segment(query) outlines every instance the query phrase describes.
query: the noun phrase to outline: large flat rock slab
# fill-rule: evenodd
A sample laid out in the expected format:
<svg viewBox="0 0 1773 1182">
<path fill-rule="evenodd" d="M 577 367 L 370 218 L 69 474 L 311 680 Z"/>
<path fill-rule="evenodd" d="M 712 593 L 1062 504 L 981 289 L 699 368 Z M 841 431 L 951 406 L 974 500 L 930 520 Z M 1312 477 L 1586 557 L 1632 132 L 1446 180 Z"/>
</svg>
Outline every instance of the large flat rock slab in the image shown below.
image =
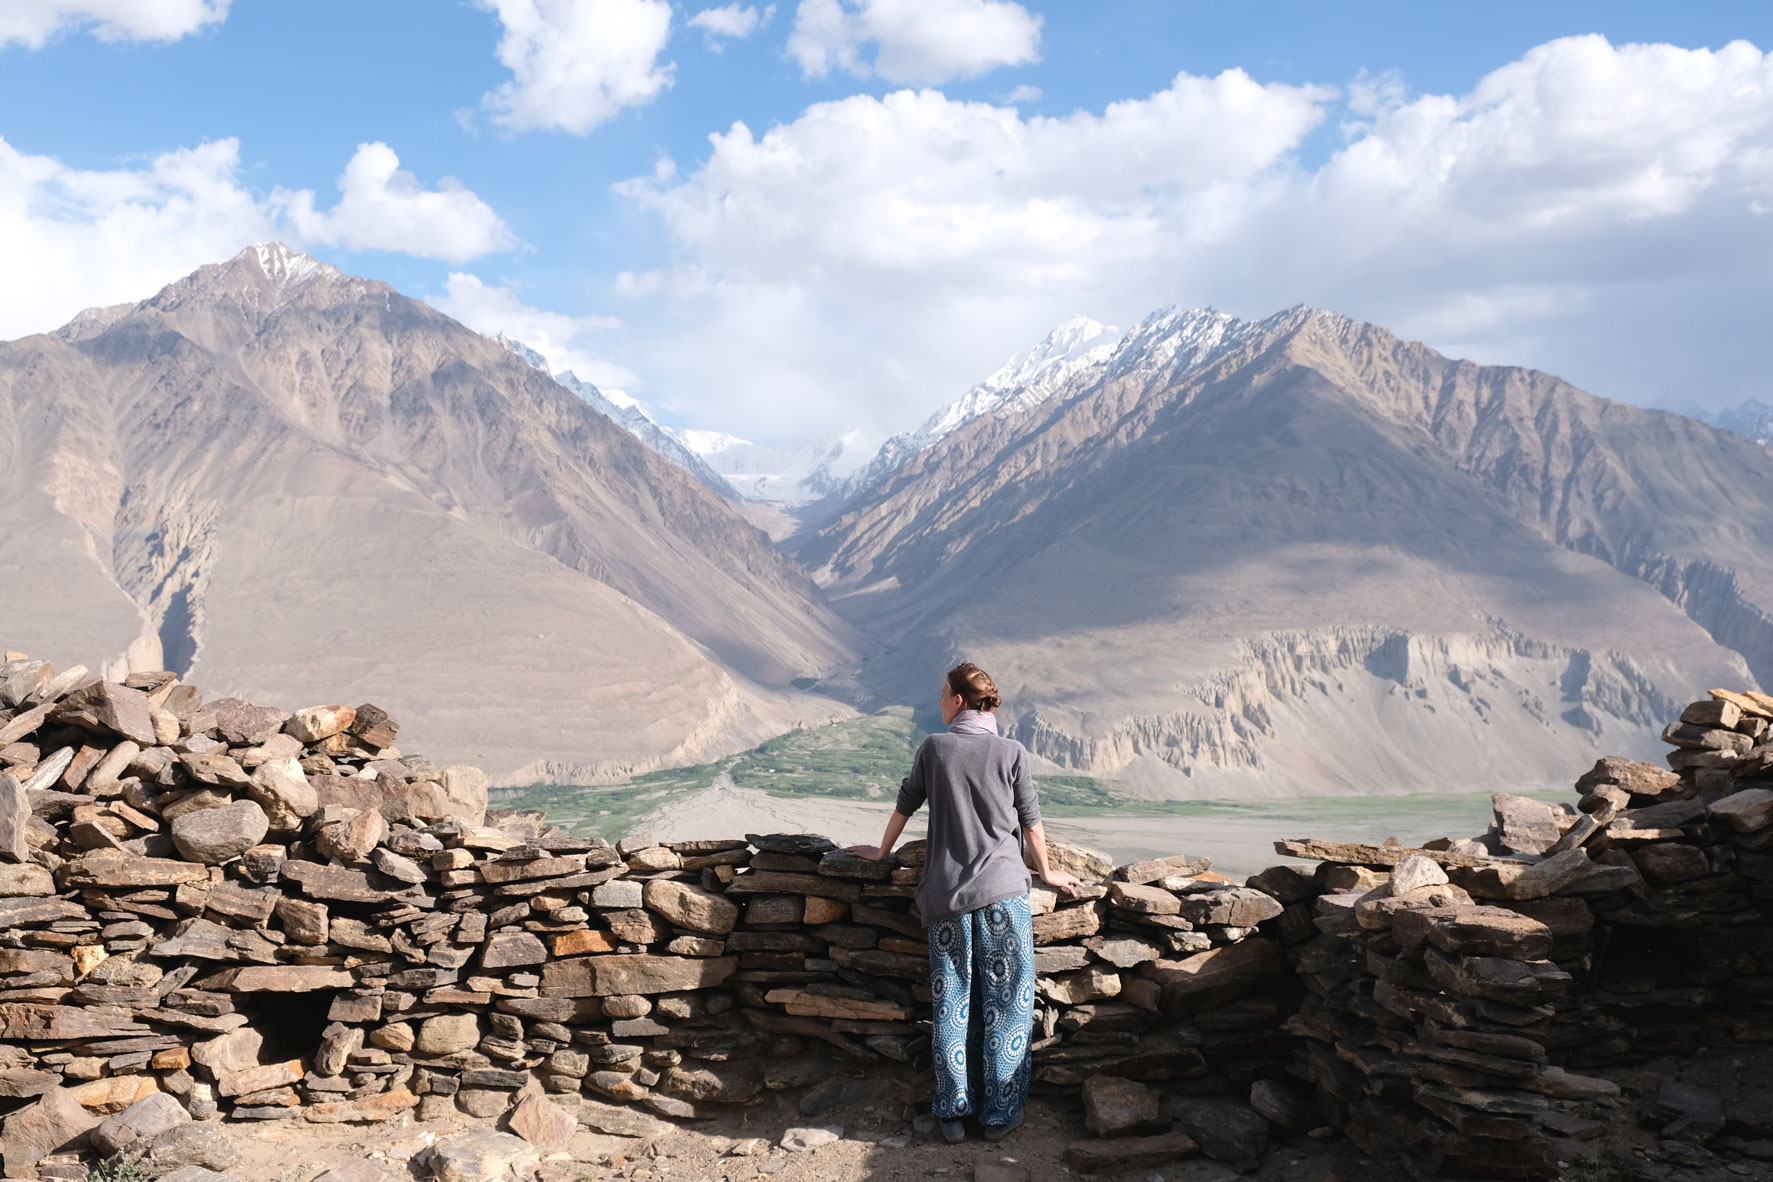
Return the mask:
<svg viewBox="0 0 1773 1182">
<path fill-rule="evenodd" d="M 1287 976 L 1288 970 L 1277 948 L 1268 940 L 1248 940 L 1241 943 L 1217 948 L 1178 960 L 1160 960 L 1144 967 L 1140 974 L 1159 986 L 1159 1008 L 1166 1014 L 1183 1016 L 1277 985 Z"/>
<path fill-rule="evenodd" d="M 1447 867 L 1479 867 L 1488 866 L 1504 860 L 1486 856 L 1398 846 L 1323 841 L 1314 839 L 1288 839 L 1275 841 L 1274 846 L 1277 853 L 1302 859 L 1370 866 L 1394 866 L 1411 856 L 1425 857 Z"/>
<path fill-rule="evenodd" d="M 724 983 L 737 968 L 737 956 L 698 958 L 632 954 L 615 954 L 555 961 L 543 966 L 541 990 L 545 997 L 648 995 L 706 988 Z"/>
</svg>

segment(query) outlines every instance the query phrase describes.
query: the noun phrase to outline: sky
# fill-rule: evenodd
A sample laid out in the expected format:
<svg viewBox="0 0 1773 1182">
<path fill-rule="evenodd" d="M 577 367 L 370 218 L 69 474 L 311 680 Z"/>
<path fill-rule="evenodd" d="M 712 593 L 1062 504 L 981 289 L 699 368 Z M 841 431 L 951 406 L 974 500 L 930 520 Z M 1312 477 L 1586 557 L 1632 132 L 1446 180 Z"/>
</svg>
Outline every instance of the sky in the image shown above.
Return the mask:
<svg viewBox="0 0 1773 1182">
<path fill-rule="evenodd" d="M 1211 306 L 1254 319 L 1303 302 L 1370 321 L 1459 357 L 1546 369 L 1602 396 L 1687 410 L 1773 397 L 1773 5 L 1762 1 L 1443 4 L 1274 0 L 1259 5 L 1187 0 L 782 0 L 775 5 L 623 0 L 0 0 L 0 340 L 56 328 L 84 307 L 140 300 L 199 266 L 275 238 L 350 272 L 386 281 L 486 333 L 507 332 L 588 381 L 638 397 L 664 422 L 796 447 L 848 432 L 873 440 L 910 427 L 1077 313 L 1128 328 L 1163 306 Z"/>
</svg>

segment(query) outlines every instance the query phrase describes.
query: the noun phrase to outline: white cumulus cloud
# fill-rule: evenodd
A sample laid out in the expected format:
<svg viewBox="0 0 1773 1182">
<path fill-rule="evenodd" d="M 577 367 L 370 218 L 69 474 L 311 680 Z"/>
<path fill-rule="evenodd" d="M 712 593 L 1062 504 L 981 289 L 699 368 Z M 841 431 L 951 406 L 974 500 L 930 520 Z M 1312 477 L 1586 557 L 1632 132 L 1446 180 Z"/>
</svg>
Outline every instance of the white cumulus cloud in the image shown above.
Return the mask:
<svg viewBox="0 0 1773 1182">
<path fill-rule="evenodd" d="M 365 145 L 347 167 L 342 201 L 325 214 L 314 210 L 311 192 L 258 194 L 244 182 L 239 142 L 231 138 L 166 152 L 149 160 L 108 169 L 76 169 L 50 156 L 24 154 L 0 138 L 0 259 L 4 259 L 7 282 L 0 284 L 0 340 L 53 329 L 86 307 L 138 301 L 205 264 L 227 259 L 249 244 L 280 238 L 297 246 L 334 243 L 354 249 L 396 250 L 431 257 L 469 257 L 516 243 L 505 225 L 475 195 L 459 188 L 425 191 L 399 173 L 392 152 L 382 145 Z"/>
<path fill-rule="evenodd" d="M 1327 89 L 1256 83 L 1239 70 L 1211 78 L 1182 75 L 1158 94 L 1060 118 L 1024 118 L 1013 108 L 953 100 L 933 90 L 858 97 L 813 106 L 799 119 L 756 136 L 742 123 L 711 137 L 712 151 L 700 169 L 681 177 L 664 167 L 619 189 L 662 217 L 682 257 L 667 273 L 624 277 L 622 291 L 691 306 L 706 338 L 696 351 L 662 349 L 646 366 L 674 372 L 671 388 L 715 390 L 756 410 L 766 430 L 840 426 L 861 407 L 871 429 L 902 427 L 907 408 L 949 398 L 995 366 L 984 358 L 1024 348 L 1054 302 L 1065 305 L 1052 322 L 1136 277 L 1143 287 L 1177 242 L 1218 234 L 1251 190 L 1277 183 L 1287 155 L 1324 117 Z M 720 382 L 697 370 L 710 357 L 722 358 Z"/>
<path fill-rule="evenodd" d="M 742 40 L 750 37 L 759 27 L 772 19 L 775 11 L 774 5 L 766 6 L 761 12 L 756 7 L 733 4 L 703 9 L 688 19 L 687 26 L 704 30 L 710 46 L 718 51 L 721 37 Z"/>
<path fill-rule="evenodd" d="M 860 76 L 875 74 L 889 82 L 934 85 L 982 75 L 1000 67 L 1038 62 L 1042 19 L 1011 0 L 800 0 L 786 50 L 807 77 L 824 77 L 836 69 Z M 876 51 L 872 63 L 863 60 L 864 51 L 872 45 Z"/>
<path fill-rule="evenodd" d="M 50 157 L 25 155 L 0 139 L 0 256 L 6 259 L 7 282 L 0 285 L 0 340 L 56 328 L 85 307 L 137 301 L 198 266 L 231 256 L 247 244 L 276 236 L 275 215 L 239 184 L 239 147 L 231 138 L 165 153 L 140 166 L 107 171 L 73 169 Z"/>
<path fill-rule="evenodd" d="M 272 199 L 283 211 L 296 235 L 304 241 L 363 249 L 394 251 L 459 263 L 487 254 L 509 250 L 521 244 L 506 224 L 480 197 L 448 177 L 435 189 L 425 189 L 410 172 L 400 169 L 398 157 L 388 145 L 377 142 L 360 144 L 339 179 L 340 201 L 328 211 L 317 211 L 312 190 L 274 192 Z"/>
<path fill-rule="evenodd" d="M 702 398 L 705 420 L 733 405 L 755 406 L 760 431 L 813 436 L 864 420 L 897 429 L 947 400 L 1075 310 L 1125 324 L 1164 303 L 1210 304 L 1258 316 L 1301 301 L 1349 313 L 1478 360 L 1540 366 L 1608 395 L 1645 401 L 1727 400 L 1758 392 L 1768 361 L 1762 316 L 1773 294 L 1773 58 L 1743 41 L 1714 50 L 1609 43 L 1591 35 L 1543 44 L 1454 94 L 1411 94 L 1401 78 L 1363 79 L 1348 90 L 1262 83 L 1235 69 L 1209 79 L 1184 74 L 1159 93 L 1055 119 L 914 91 L 819 104 L 759 135 L 741 123 L 715 136 L 700 167 L 623 182 L 618 190 L 658 215 L 677 249 L 671 266 L 622 278 L 617 290 L 698 325 L 698 349 L 677 348 L 665 333 L 638 359 L 661 401 Z"/>
<path fill-rule="evenodd" d="M 549 129 L 583 135 L 627 107 L 648 104 L 672 83 L 673 65 L 659 61 L 669 37 L 672 15 L 669 0 L 478 0 L 480 6 L 496 14 L 505 28 L 496 53 L 500 62 L 512 71 L 512 77 L 482 100 L 497 122 L 511 131 Z"/>
<path fill-rule="evenodd" d="M 448 275 L 444 294 L 430 296 L 428 302 L 472 329 L 488 335 L 503 334 L 541 353 L 554 373 L 569 370 L 600 388 L 624 389 L 640 382 L 635 372 L 592 351 L 590 338 L 622 326 L 620 319 L 602 316 L 572 316 L 539 309 L 524 303 L 512 285 L 488 285 L 471 273 L 453 272 Z"/>
<path fill-rule="evenodd" d="M 1745 41 L 1714 50 L 1633 44 L 1614 46 L 1598 35 L 1547 42 L 1481 79 L 1467 94 L 1410 96 L 1386 87 L 1345 125 L 1349 142 L 1305 183 L 1289 187 L 1251 215 L 1237 236 L 1240 258 L 1223 248 L 1200 260 L 1233 300 L 1273 302 L 1283 292 L 1363 316 L 1484 360 L 1541 365 L 1616 397 L 1683 401 L 1696 363 L 1737 380 L 1765 363 L 1748 363 L 1736 321 L 1739 307 L 1764 302 L 1773 254 L 1773 227 L 1756 208 L 1773 190 L 1773 59 Z M 1707 340 L 1679 340 L 1691 318 L 1713 325 Z"/>
<path fill-rule="evenodd" d="M 3 0 L 0 4 L 0 49 L 13 42 L 36 50 L 58 35 L 88 28 L 101 41 L 173 41 L 225 20 L 231 0 Z"/>
</svg>

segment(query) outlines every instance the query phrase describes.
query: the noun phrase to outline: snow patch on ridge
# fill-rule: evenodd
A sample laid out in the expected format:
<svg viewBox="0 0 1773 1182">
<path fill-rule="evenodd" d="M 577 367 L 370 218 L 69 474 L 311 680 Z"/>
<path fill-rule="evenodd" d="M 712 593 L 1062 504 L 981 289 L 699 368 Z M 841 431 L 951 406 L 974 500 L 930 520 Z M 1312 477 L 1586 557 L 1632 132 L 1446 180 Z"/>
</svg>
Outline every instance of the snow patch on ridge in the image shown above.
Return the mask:
<svg viewBox="0 0 1773 1182">
<path fill-rule="evenodd" d="M 1203 365 L 1269 330 L 1276 320 L 1294 314 L 1290 311 L 1260 322 L 1245 321 L 1212 308 L 1180 310 L 1170 305 L 1151 314 L 1124 339 L 1106 366 L 1106 377 L 1117 377 L 1132 373 L 1149 373 L 1164 367 L 1180 372 Z"/>
<path fill-rule="evenodd" d="M 280 286 L 292 286 L 318 276 L 341 276 L 342 273 L 304 253 L 293 250 L 280 242 L 267 242 L 246 248 L 235 258 L 253 257 L 264 274 Z"/>
<path fill-rule="evenodd" d="M 1099 370 L 1115 353 L 1123 339 L 1121 330 L 1083 316 L 1074 316 L 1056 327 L 1034 347 L 1012 357 L 989 377 L 931 416 L 916 431 L 899 434 L 886 441 L 866 467 L 859 471 L 841 490 L 841 500 L 847 501 L 887 479 L 912 457 L 970 423 L 989 414 L 1009 415 L 1027 410 L 1073 385 L 1081 375 Z"/>
<path fill-rule="evenodd" d="M 1011 358 L 993 374 L 952 403 L 935 413 L 910 437 L 925 446 L 981 416 L 1001 410 L 1015 410 L 1034 405 L 1075 372 L 1098 364 L 1107 358 L 1123 338 L 1119 329 L 1078 315 L 1060 324 L 1036 346 Z"/>
<path fill-rule="evenodd" d="M 518 358 L 538 371 L 551 376 L 546 360 L 543 355 L 523 342 L 510 337 L 501 332 L 493 336 L 492 339 Z"/>
</svg>

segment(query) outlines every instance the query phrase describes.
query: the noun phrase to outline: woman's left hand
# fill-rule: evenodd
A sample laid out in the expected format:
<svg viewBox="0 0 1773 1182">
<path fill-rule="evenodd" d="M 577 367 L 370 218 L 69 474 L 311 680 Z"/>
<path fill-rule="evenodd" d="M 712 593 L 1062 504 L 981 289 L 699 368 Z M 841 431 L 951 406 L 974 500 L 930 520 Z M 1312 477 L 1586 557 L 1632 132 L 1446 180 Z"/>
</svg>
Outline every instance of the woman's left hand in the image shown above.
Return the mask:
<svg viewBox="0 0 1773 1182">
<path fill-rule="evenodd" d="M 1063 891 L 1070 897 L 1074 898 L 1078 896 L 1083 884 L 1074 874 L 1060 870 L 1049 870 L 1040 876 L 1043 883 L 1050 888 Z"/>
<path fill-rule="evenodd" d="M 880 850 L 878 846 L 868 845 L 858 845 L 845 848 L 847 854 L 871 860 L 880 860 Z"/>
</svg>

